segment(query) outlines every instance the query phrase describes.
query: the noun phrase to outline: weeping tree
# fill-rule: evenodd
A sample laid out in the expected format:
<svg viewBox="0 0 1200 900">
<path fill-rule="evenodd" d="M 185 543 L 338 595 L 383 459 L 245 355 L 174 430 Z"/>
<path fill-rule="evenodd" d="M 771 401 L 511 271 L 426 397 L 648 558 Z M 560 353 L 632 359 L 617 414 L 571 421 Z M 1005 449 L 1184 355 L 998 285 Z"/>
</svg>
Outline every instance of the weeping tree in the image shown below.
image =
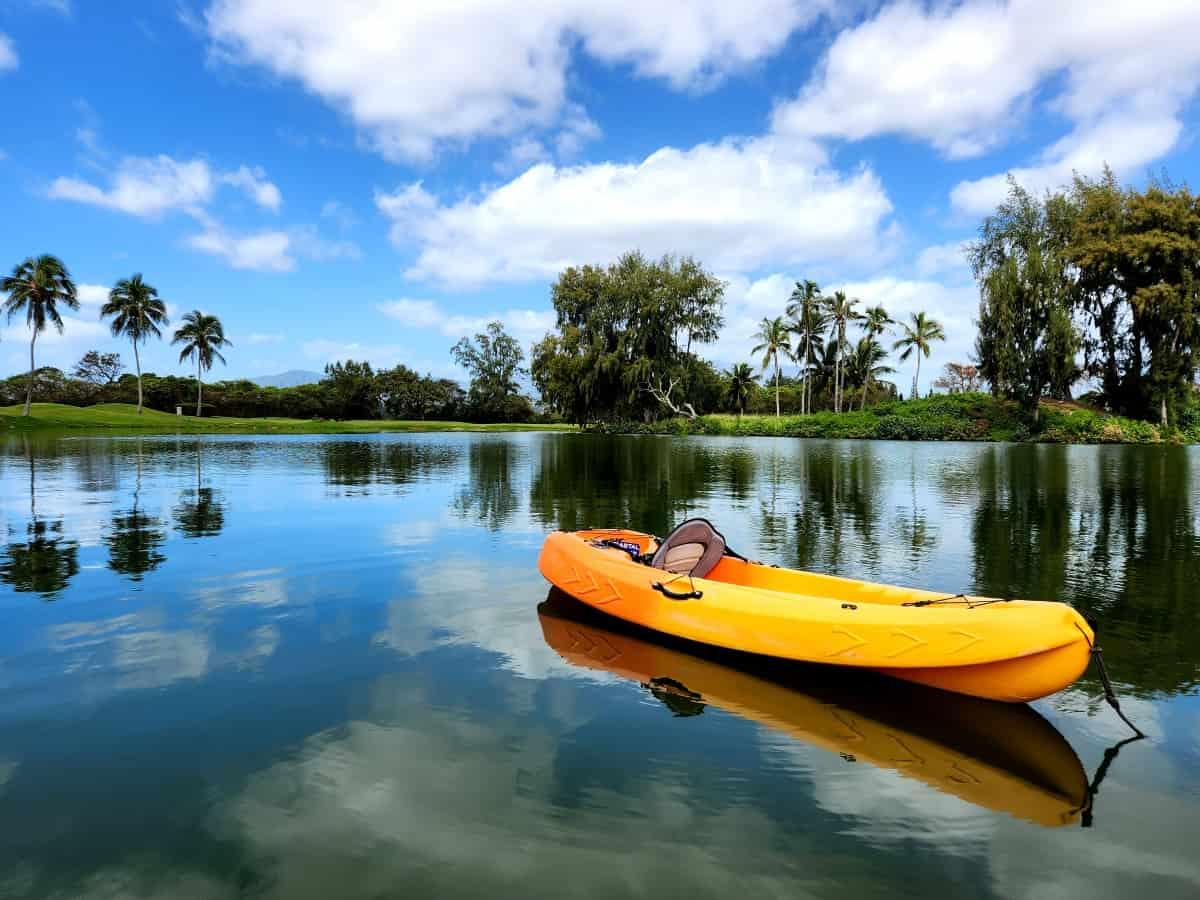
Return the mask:
<svg viewBox="0 0 1200 900">
<path fill-rule="evenodd" d="M 133 346 L 137 383 L 137 412 L 141 415 L 143 407 L 142 375 L 140 367 L 139 344 L 149 337 L 161 338 L 161 326 L 168 324 L 165 302 L 159 297 L 157 289 L 145 282 L 139 272 L 129 278 L 118 281 L 110 291 L 108 302 L 101 308 L 101 318 L 112 316 L 111 331 L 115 337 L 129 337 Z"/>
<path fill-rule="evenodd" d="M 171 345 L 184 344 L 179 357 L 180 362 L 194 358 L 197 366 L 197 393 L 196 416 L 202 416 L 202 377 L 204 372 L 211 370 L 214 360 L 218 360 L 224 365 L 226 361 L 219 348 L 232 346 L 231 342 L 225 337 L 222 324 L 216 316 L 206 314 L 197 309 L 183 316 L 184 323 L 174 334 Z"/>
<path fill-rule="evenodd" d="M 10 321 L 22 311 L 31 330 L 30 351 L 30 369 L 23 415 L 30 416 L 34 384 L 36 379 L 35 346 L 38 335 L 45 330 L 47 323 L 52 323 L 61 334 L 64 326 L 58 307 L 60 303 L 73 311 L 79 308 L 75 285 L 62 261 L 53 255 L 45 254 L 34 258 L 28 258 L 14 267 L 12 274 L 0 281 L 0 290 L 7 295 L 3 305 Z"/>
<path fill-rule="evenodd" d="M 1045 393 L 1069 396 L 1070 386 L 1077 376 L 1074 360 L 1081 341 L 1070 319 L 1074 286 L 1066 247 L 1073 218 L 1065 198 L 1052 196 L 1043 203 L 1010 179 L 1008 197 L 980 228 L 980 238 L 967 252 L 981 292 L 976 348 L 982 374 L 997 394 L 1020 402 L 1038 420 L 1038 403 Z"/>
</svg>

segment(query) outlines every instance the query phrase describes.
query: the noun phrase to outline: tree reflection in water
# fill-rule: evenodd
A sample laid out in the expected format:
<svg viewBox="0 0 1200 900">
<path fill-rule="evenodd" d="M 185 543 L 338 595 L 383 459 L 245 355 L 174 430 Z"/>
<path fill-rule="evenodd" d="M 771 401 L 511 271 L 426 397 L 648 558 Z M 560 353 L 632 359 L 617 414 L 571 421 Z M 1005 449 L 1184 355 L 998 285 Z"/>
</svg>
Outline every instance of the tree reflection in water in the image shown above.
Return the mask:
<svg viewBox="0 0 1200 900">
<path fill-rule="evenodd" d="M 23 441 L 24 454 L 28 462 L 30 510 L 29 520 L 26 525 L 24 540 L 10 540 L 0 557 L 0 581 L 11 586 L 15 591 L 41 593 L 44 599 L 53 600 L 79 571 L 78 556 L 78 541 L 65 537 L 63 517 L 47 520 L 38 517 L 36 501 L 37 468 L 35 447 L 26 437 Z M 8 536 L 15 537 L 16 532 L 10 527 Z"/>
<path fill-rule="evenodd" d="M 505 437 L 482 437 L 471 443 L 468 454 L 468 481 L 455 498 L 453 507 L 460 517 L 477 521 L 491 531 L 498 531 L 508 524 L 520 502 L 515 488 L 517 471 L 524 463 L 526 451 Z"/>
<path fill-rule="evenodd" d="M 202 484 L 202 466 L 203 442 L 198 436 L 195 441 L 195 483 L 193 488 L 185 489 L 180 492 L 179 500 L 173 511 L 177 527 L 187 537 L 210 537 L 218 535 L 224 527 L 225 513 L 225 503 L 220 492 Z"/>
<path fill-rule="evenodd" d="M 374 485 L 389 485 L 401 489 L 452 469 L 460 461 L 462 450 L 460 445 L 442 443 L 422 438 L 415 439 L 383 440 L 366 438 L 357 440 L 330 440 L 322 443 L 321 454 L 327 485 L 338 489 L 336 493 L 347 496 L 371 494 Z"/>
<path fill-rule="evenodd" d="M 109 552 L 109 568 L 136 581 L 140 581 L 146 573 L 155 569 L 165 561 L 165 557 L 159 550 L 166 538 L 162 520 L 147 514 L 140 509 L 140 497 L 142 474 L 142 441 L 139 437 L 135 451 L 135 483 L 132 508 L 116 512 L 112 517 L 110 529 L 104 540 Z"/>
</svg>

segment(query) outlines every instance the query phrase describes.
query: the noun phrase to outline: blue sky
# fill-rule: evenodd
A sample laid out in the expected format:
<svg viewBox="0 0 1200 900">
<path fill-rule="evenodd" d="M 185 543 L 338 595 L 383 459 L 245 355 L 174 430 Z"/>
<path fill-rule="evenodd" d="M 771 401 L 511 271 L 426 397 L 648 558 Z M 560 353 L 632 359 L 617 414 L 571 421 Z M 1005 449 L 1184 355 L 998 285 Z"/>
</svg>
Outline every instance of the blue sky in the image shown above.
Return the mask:
<svg viewBox="0 0 1200 900">
<path fill-rule="evenodd" d="M 173 3 L 69 0 L 0 0 L 0 101 L 7 114 L 0 135 L 0 266 L 46 251 L 64 258 L 85 302 L 62 336 L 39 338 L 39 362 L 68 367 L 88 348 L 123 350 L 96 318 L 106 285 L 137 270 L 161 290 L 174 317 L 194 307 L 220 315 L 235 346 L 218 377 L 267 374 L 350 356 L 454 376 L 449 345 L 496 317 L 529 344 L 552 324 L 548 284 L 567 263 L 608 262 L 625 249 L 694 254 L 728 282 L 725 334 L 707 353 L 722 366 L 748 357 L 754 322 L 780 312 L 794 279 L 810 277 L 902 315 L 922 307 L 945 321 L 949 339 L 921 373 L 926 385 L 941 363 L 969 353 L 978 298 L 958 249 L 1003 192 L 1007 171 L 1034 189 L 1058 186 L 1075 170 L 1095 175 L 1105 161 L 1131 183 L 1164 166 L 1175 179 L 1196 182 L 1195 95 L 1200 79 L 1200 0 L 1081 0 L 942 3 L 787 0 L 661 2 L 345 0 L 220 0 Z M 0 334 L 0 373 L 27 366 L 27 330 L 15 321 Z M 166 342 L 146 347 L 145 366 L 160 373 L 183 371 Z M 907 389 L 908 366 L 894 380 Z"/>
</svg>

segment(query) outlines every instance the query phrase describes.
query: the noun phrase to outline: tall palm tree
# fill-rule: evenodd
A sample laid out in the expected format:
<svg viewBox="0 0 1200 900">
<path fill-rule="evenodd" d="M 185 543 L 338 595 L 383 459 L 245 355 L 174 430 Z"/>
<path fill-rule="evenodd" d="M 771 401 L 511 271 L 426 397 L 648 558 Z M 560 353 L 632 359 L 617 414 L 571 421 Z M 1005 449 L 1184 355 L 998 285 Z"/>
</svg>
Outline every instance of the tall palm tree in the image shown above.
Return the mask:
<svg viewBox="0 0 1200 900">
<path fill-rule="evenodd" d="M 165 302 L 159 298 L 157 289 L 144 282 L 141 273 L 136 273 L 130 278 L 119 280 L 110 291 L 108 302 L 101 308 L 100 317 L 114 316 L 110 329 L 115 337 L 125 336 L 131 338 L 135 359 L 138 393 L 137 413 L 141 414 L 143 406 L 143 395 L 138 344 L 150 336 L 161 337 L 160 326 L 168 324 Z"/>
<path fill-rule="evenodd" d="M 751 349 L 753 353 L 765 352 L 761 363 L 764 372 L 773 361 L 774 368 L 776 415 L 780 417 L 780 373 L 779 356 L 781 352 L 785 354 L 790 352 L 789 330 L 782 316 L 772 319 L 764 317 L 755 336 L 759 343 Z"/>
<path fill-rule="evenodd" d="M 910 321 L 902 324 L 902 336 L 893 344 L 893 350 L 903 349 L 899 359 L 905 361 L 916 352 L 916 366 L 912 386 L 911 398 L 915 399 L 918 394 L 918 386 L 921 356 L 929 357 L 933 340 L 945 341 L 945 334 L 942 325 L 932 317 L 928 317 L 924 311 L 910 314 Z"/>
<path fill-rule="evenodd" d="M 846 342 L 846 328 L 848 323 L 861 318 L 861 314 L 856 311 L 855 307 L 860 301 L 855 298 L 848 298 L 843 290 L 837 290 L 832 297 L 826 299 L 829 320 L 833 328 L 836 345 L 834 394 L 834 412 L 842 412 L 843 359 Z"/>
<path fill-rule="evenodd" d="M 729 370 L 727 374 L 729 380 L 728 389 L 728 399 L 737 408 L 739 421 L 743 414 L 746 402 L 757 383 L 757 377 L 753 372 L 751 366 L 746 363 L 738 363 Z"/>
<path fill-rule="evenodd" d="M 872 335 L 865 335 L 859 339 L 846 364 L 852 382 L 861 385 L 860 410 L 864 409 L 869 388 L 879 377 L 894 372 L 893 368 L 884 364 L 887 357 L 887 352 Z"/>
<path fill-rule="evenodd" d="M 827 325 L 820 288 L 814 281 L 798 282 L 790 297 L 786 312 L 793 318 L 792 332 L 797 336 L 797 344 L 793 349 L 793 354 L 800 367 L 802 377 L 801 414 L 811 412 L 811 370 L 816 359 L 823 351 L 823 332 Z"/>
<path fill-rule="evenodd" d="M 196 358 L 198 386 L 196 413 L 197 417 L 201 416 L 202 402 L 202 373 L 211 369 L 214 359 L 220 360 L 224 365 L 225 359 L 218 348 L 232 346 L 231 342 L 225 338 L 222 324 L 216 316 L 208 315 L 197 309 L 183 316 L 184 325 L 174 332 L 172 344 L 184 343 L 179 357 L 180 361 L 190 358 Z"/>
<path fill-rule="evenodd" d="M 866 339 L 873 345 L 878 348 L 881 354 L 887 355 L 875 339 L 885 332 L 895 322 L 880 303 L 875 306 L 866 308 L 861 319 Z M 865 408 L 866 397 L 873 378 L 876 373 L 872 366 L 868 366 L 863 384 L 862 397 L 860 403 L 860 410 Z M 894 370 L 888 367 L 883 367 L 889 373 Z"/>
<path fill-rule="evenodd" d="M 30 370 L 23 416 L 29 416 L 36 373 L 34 350 L 37 337 L 45 329 L 47 322 L 53 323 L 61 334 L 64 323 L 57 308 L 60 303 L 72 310 L 79 309 L 75 286 L 63 262 L 53 255 L 45 254 L 35 258 L 31 257 L 15 266 L 11 275 L 0 280 L 0 291 L 7 294 L 4 305 L 9 321 L 24 308 L 27 322 L 32 332 L 30 346 Z"/>
</svg>

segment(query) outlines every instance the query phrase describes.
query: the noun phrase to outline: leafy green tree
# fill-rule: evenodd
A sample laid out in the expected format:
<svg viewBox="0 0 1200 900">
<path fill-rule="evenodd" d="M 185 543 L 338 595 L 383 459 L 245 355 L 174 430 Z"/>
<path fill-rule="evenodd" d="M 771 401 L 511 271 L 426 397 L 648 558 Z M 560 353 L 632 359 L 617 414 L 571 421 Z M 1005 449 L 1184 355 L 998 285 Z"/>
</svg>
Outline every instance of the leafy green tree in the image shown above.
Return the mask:
<svg viewBox="0 0 1200 900">
<path fill-rule="evenodd" d="M 1069 197 L 1054 201 L 1068 210 L 1069 237 L 1063 252 L 1077 274 L 1075 300 L 1090 324 L 1083 344 L 1086 373 L 1100 379 L 1105 402 L 1114 410 L 1157 420 L 1165 426 L 1195 402 L 1193 385 L 1200 351 L 1200 199 L 1186 187 L 1176 186 L 1163 179 L 1152 181 L 1143 192 L 1119 187 L 1109 170 L 1097 181 L 1077 177 Z"/>
<path fill-rule="evenodd" d="M 828 318 L 834 332 L 833 339 L 836 350 L 834 372 L 834 411 L 841 413 L 843 400 L 843 360 L 847 346 L 846 331 L 848 323 L 858 320 L 861 316 L 855 308 L 859 301 L 855 298 L 849 298 L 843 290 L 839 290 L 826 299 Z"/>
<path fill-rule="evenodd" d="M 577 423 L 611 420 L 651 419 L 661 413 L 662 398 L 677 388 L 684 398 L 696 396 L 695 381 L 708 379 L 693 351 L 697 345 L 712 343 L 719 333 L 725 285 L 691 258 L 650 260 L 639 253 L 628 253 L 607 267 L 588 265 L 564 269 L 551 289 L 556 316 L 556 331 L 534 346 L 530 373 L 545 405 Z"/>
<path fill-rule="evenodd" d="M 75 286 L 64 264 L 57 257 L 45 254 L 35 258 L 28 258 L 15 266 L 11 275 L 0 280 L 0 292 L 7 294 L 4 304 L 8 319 L 12 320 L 20 311 L 24 310 L 27 324 L 31 330 L 29 379 L 23 415 L 30 415 L 36 369 L 35 360 L 35 345 L 38 335 L 45 329 L 48 322 L 54 325 L 59 332 L 63 332 L 63 320 L 58 309 L 59 303 L 72 310 L 78 310 L 79 306 Z"/>
<path fill-rule="evenodd" d="M 1054 380 L 1057 392 L 1069 392 L 1075 350 L 1079 345 L 1070 316 L 1074 290 L 1066 248 L 1070 215 L 1061 198 L 1041 202 L 1010 179 L 1009 194 L 995 214 L 986 218 L 980 229 L 980 238 L 967 252 L 981 290 L 979 329 L 976 346 L 981 372 L 997 394 L 1017 400 L 1038 418 L 1038 402 Z"/>
<path fill-rule="evenodd" d="M 102 308 L 100 314 L 102 318 L 112 316 L 111 331 L 115 337 L 129 337 L 133 346 L 138 390 L 137 411 L 141 415 L 143 405 L 142 377 L 138 345 L 150 337 L 161 338 L 161 327 L 168 324 L 165 301 L 160 298 L 156 288 L 144 282 L 141 273 L 136 273 L 129 278 L 119 280 L 110 291 L 108 301 Z"/>
<path fill-rule="evenodd" d="M 468 393 L 468 403 L 485 417 L 504 418 L 509 409 L 515 408 L 513 402 L 520 394 L 517 378 L 529 374 L 523 365 L 524 353 L 519 342 L 505 332 L 501 322 L 493 321 L 488 324 L 485 332 L 476 334 L 474 340 L 464 337 L 451 348 L 451 355 L 457 363 L 467 369 L 471 377 Z"/>
<path fill-rule="evenodd" d="M 762 352 L 762 372 L 774 364 L 775 397 L 776 417 L 780 416 L 780 370 L 779 355 L 790 353 L 790 336 L 789 329 L 782 316 L 773 319 L 764 317 L 754 337 L 758 342 L 750 351 L 756 354 Z"/>
<path fill-rule="evenodd" d="M 936 320 L 926 315 L 924 311 L 910 314 L 910 322 L 901 323 L 901 337 L 894 342 L 893 349 L 902 351 L 899 357 L 901 361 L 906 361 L 915 354 L 916 361 L 911 398 L 916 399 L 919 395 L 918 385 L 921 357 L 929 358 L 933 341 L 945 341 L 943 326 Z"/>
<path fill-rule="evenodd" d="M 101 353 L 95 350 L 91 350 L 86 352 L 72 371 L 72 377 L 87 382 L 96 386 L 107 386 L 116 383 L 120 376 L 124 366 L 118 353 Z"/>
<path fill-rule="evenodd" d="M 332 399 L 336 418 L 341 419 L 370 418 L 377 414 L 377 397 L 376 376 L 368 361 L 345 360 L 325 365 L 325 377 L 321 383 L 328 391 Z"/>
<path fill-rule="evenodd" d="M 738 418 L 742 417 L 747 402 L 757 385 L 757 377 L 748 363 L 738 363 L 727 372 L 727 400 L 737 410 Z"/>
<path fill-rule="evenodd" d="M 791 329 L 797 339 L 792 353 L 800 368 L 802 380 L 801 399 L 801 414 L 811 412 L 811 380 L 816 363 L 823 353 L 824 345 L 823 335 L 828 323 L 824 310 L 824 300 L 819 286 L 812 280 L 797 282 L 790 297 L 786 311 L 793 321 Z"/>
<path fill-rule="evenodd" d="M 183 317 L 184 324 L 174 332 L 172 344 L 184 344 L 178 360 L 195 358 L 197 366 L 197 390 L 196 413 L 197 417 L 202 415 L 203 372 L 211 370 L 214 360 L 226 361 L 219 349 L 233 345 L 225 336 L 222 324 L 216 316 L 206 314 L 199 310 L 194 310 Z"/>
</svg>

